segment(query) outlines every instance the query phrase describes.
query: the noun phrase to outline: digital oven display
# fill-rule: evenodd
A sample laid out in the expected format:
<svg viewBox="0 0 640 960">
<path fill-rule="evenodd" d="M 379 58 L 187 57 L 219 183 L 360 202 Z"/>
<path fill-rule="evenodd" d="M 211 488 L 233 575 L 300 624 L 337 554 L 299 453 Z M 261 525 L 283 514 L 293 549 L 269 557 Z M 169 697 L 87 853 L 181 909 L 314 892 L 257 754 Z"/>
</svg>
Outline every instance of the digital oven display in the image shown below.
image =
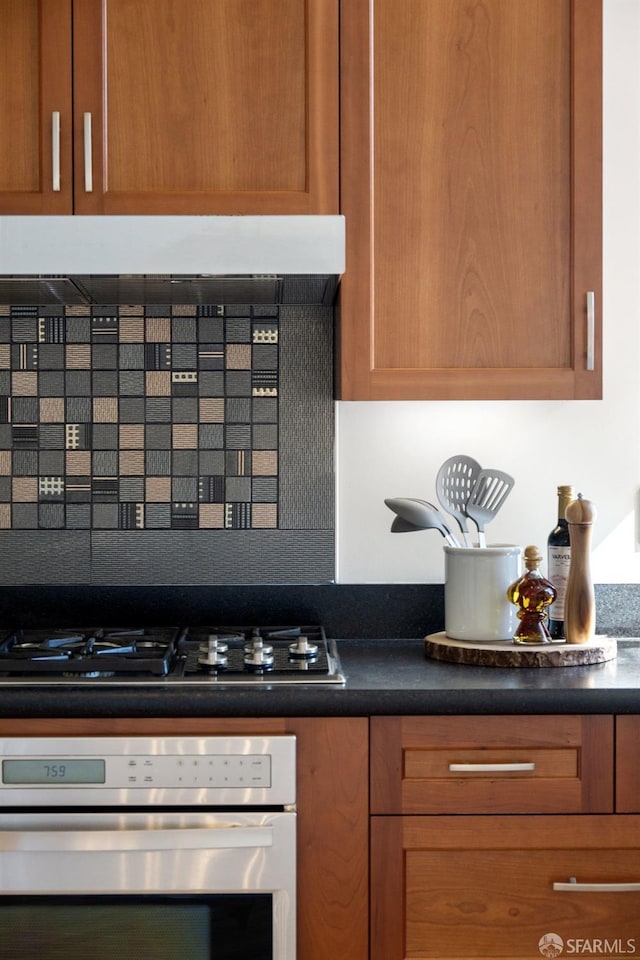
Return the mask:
<svg viewBox="0 0 640 960">
<path fill-rule="evenodd" d="M 2 764 L 2 783 L 8 785 L 31 785 L 104 784 L 106 775 L 104 759 L 67 759 L 50 757 L 45 759 L 3 759 Z"/>
</svg>

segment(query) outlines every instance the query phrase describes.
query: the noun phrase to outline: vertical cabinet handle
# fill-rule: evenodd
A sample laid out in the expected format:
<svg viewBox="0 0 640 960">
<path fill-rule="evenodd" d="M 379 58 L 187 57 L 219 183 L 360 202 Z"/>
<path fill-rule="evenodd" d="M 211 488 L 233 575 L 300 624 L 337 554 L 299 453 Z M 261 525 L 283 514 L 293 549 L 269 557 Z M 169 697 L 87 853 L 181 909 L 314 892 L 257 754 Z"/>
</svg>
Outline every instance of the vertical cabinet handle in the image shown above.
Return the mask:
<svg viewBox="0 0 640 960">
<path fill-rule="evenodd" d="M 595 293 L 589 290 L 586 294 L 587 334 L 586 368 L 588 372 L 595 370 Z"/>
<path fill-rule="evenodd" d="M 83 115 L 84 137 L 84 170 L 85 192 L 92 192 L 93 188 L 92 167 L 92 114 L 86 111 Z"/>
<path fill-rule="evenodd" d="M 60 171 L 60 111 L 52 111 L 52 191 L 59 192 L 61 188 Z"/>
</svg>

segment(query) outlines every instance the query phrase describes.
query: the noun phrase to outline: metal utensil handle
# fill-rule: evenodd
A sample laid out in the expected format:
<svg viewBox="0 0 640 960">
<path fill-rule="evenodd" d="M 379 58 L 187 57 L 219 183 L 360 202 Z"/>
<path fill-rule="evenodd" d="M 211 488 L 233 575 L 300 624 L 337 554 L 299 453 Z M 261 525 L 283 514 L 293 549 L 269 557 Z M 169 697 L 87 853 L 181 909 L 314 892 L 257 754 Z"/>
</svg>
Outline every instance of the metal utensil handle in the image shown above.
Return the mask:
<svg viewBox="0 0 640 960">
<path fill-rule="evenodd" d="M 574 876 L 567 882 L 553 882 L 553 891 L 574 892 L 636 892 L 640 891 L 640 882 L 606 882 L 598 883 L 578 882 Z"/>
<path fill-rule="evenodd" d="M 460 544 L 453 534 L 448 539 L 451 546 L 461 546 L 468 547 L 472 546 L 469 534 L 469 529 L 464 516 L 461 514 L 453 518 L 456 520 L 463 536 L 463 544 Z M 444 509 L 450 512 L 445 504 L 440 499 L 440 502 Z"/>
<path fill-rule="evenodd" d="M 514 772 L 535 771 L 535 762 L 497 762 L 495 763 L 450 763 L 448 767 L 450 772 Z"/>
</svg>

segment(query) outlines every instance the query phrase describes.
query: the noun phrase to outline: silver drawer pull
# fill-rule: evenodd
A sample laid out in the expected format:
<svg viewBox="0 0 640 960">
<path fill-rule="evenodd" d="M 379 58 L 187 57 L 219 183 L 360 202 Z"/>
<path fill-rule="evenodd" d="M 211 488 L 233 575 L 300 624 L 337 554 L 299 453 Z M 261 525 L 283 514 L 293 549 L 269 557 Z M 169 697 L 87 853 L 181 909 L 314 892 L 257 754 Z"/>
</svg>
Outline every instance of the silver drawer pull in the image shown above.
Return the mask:
<svg viewBox="0 0 640 960">
<path fill-rule="evenodd" d="M 84 137 L 84 170 L 85 192 L 92 192 L 93 188 L 92 167 L 92 114 L 88 112 L 83 113 Z"/>
<path fill-rule="evenodd" d="M 59 192 L 61 188 L 60 165 L 60 111 L 52 111 L 52 191 Z"/>
<path fill-rule="evenodd" d="M 584 892 L 636 892 L 640 891 L 640 882 L 610 882 L 596 883 L 578 882 L 575 877 L 571 877 L 568 882 L 553 882 L 553 891 Z"/>
<path fill-rule="evenodd" d="M 588 372 L 595 370 L 595 294 L 592 290 L 586 293 L 587 334 L 586 368 Z"/>
<path fill-rule="evenodd" d="M 448 768 L 450 772 L 514 772 L 535 771 L 535 762 L 505 762 L 503 763 L 450 763 Z"/>
</svg>

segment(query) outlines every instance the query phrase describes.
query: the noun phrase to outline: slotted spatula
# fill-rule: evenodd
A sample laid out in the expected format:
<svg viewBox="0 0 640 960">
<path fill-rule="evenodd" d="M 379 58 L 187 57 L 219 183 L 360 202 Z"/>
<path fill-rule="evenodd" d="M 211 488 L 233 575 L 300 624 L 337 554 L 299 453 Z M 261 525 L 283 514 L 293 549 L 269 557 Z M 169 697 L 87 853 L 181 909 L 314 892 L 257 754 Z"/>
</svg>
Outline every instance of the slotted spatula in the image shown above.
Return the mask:
<svg viewBox="0 0 640 960">
<path fill-rule="evenodd" d="M 456 455 L 445 461 L 439 469 L 436 479 L 436 492 L 439 503 L 457 522 L 463 535 L 465 545 L 470 546 L 466 507 L 477 478 L 481 470 L 480 464 L 473 457 L 462 455 Z"/>
<path fill-rule="evenodd" d="M 479 473 L 466 506 L 466 514 L 476 525 L 478 529 L 480 547 L 486 547 L 485 525 L 493 520 L 513 488 L 515 481 L 508 473 L 495 469 L 483 469 Z"/>
</svg>

